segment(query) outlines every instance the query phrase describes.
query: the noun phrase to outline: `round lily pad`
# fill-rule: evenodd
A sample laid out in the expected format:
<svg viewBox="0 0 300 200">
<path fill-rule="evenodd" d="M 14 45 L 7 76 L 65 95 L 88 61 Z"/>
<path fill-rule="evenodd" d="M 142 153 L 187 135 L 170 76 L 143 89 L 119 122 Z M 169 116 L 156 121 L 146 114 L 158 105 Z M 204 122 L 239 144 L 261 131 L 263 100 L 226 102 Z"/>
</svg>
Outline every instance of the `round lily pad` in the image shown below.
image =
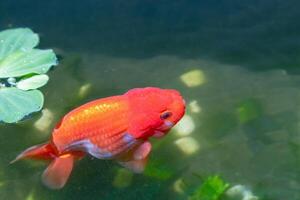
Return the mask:
<svg viewBox="0 0 300 200">
<path fill-rule="evenodd" d="M 10 88 L 1 88 L 0 91 L 0 121 L 3 121 L 7 123 L 12 123 L 20 120 L 30 113 L 39 111 L 42 108 L 44 100 L 43 96 L 41 92 L 37 90 L 25 91 L 12 87 Z"/>
<path fill-rule="evenodd" d="M 27 28 L 18 28 L 16 29 L 10 29 L 0 32 L 0 60 L 4 58 L 8 55 L 16 51 L 27 51 L 33 49 L 39 42 L 39 38 L 37 34 L 33 33 L 33 31 Z"/>
<path fill-rule="evenodd" d="M 13 53 L 9 55 L 1 61 L 0 62 L 0 78 L 17 77 L 18 77 L 32 73 L 42 74 L 47 72 L 50 68 L 52 66 L 57 64 L 57 60 L 55 55 L 53 51 L 51 50 L 45 50 L 33 49 L 27 52 L 19 51 Z"/>
</svg>

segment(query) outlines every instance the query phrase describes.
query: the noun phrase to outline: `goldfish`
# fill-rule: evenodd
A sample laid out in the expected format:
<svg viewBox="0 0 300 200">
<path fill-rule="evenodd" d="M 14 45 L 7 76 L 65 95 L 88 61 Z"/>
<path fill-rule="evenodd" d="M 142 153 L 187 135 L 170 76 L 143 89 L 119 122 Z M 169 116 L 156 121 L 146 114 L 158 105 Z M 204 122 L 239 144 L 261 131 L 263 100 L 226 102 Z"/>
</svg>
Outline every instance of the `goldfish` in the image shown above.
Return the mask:
<svg viewBox="0 0 300 200">
<path fill-rule="evenodd" d="M 42 181 L 49 189 L 60 189 L 65 185 L 70 175 L 74 165 L 74 161 L 82 159 L 86 154 L 98 159 L 108 159 L 115 160 L 120 164 L 136 173 L 142 173 L 145 168 L 148 158 L 152 148 L 149 138 L 161 138 L 166 135 L 169 131 L 183 116 L 185 112 L 185 102 L 179 91 L 172 89 L 164 89 L 153 87 L 131 89 L 122 95 L 113 96 L 94 100 L 76 108 L 68 113 L 57 123 L 52 132 L 50 140 L 48 142 L 30 147 L 18 155 L 12 162 L 22 159 L 32 159 L 45 160 L 51 162 L 42 174 Z"/>
</svg>

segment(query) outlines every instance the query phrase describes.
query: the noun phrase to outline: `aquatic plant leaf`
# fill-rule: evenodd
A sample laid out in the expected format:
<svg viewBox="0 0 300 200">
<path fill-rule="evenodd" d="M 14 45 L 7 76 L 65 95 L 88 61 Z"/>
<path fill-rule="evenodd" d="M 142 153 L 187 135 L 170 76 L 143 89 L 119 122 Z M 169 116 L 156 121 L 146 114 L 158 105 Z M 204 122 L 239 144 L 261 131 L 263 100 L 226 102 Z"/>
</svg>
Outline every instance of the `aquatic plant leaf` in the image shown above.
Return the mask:
<svg viewBox="0 0 300 200">
<path fill-rule="evenodd" d="M 30 113 L 38 111 L 42 108 L 44 100 L 43 96 L 41 92 L 37 90 L 25 91 L 17 89 L 17 88 L 12 87 L 10 88 L 1 88 L 0 91 L 0 121 L 5 121 L 3 122 L 11 123 L 16 122 L 20 120 Z"/>
<path fill-rule="evenodd" d="M 208 177 L 203 183 L 195 192 L 190 199 L 191 200 L 220 200 L 221 197 L 226 190 L 229 186 L 229 184 L 227 183 L 218 176 L 210 176 L 212 177 Z"/>
<path fill-rule="evenodd" d="M 112 184 L 114 187 L 119 188 L 125 188 L 130 186 L 132 182 L 133 177 L 133 173 L 130 171 L 124 168 L 120 168 L 117 172 Z"/>
<path fill-rule="evenodd" d="M 39 42 L 39 38 L 37 34 L 33 33 L 33 31 L 27 28 L 18 28 L 14 29 L 10 29 L 0 32 L 0 60 L 4 58 L 10 54 L 16 51 L 21 51 L 26 52 L 24 51 L 29 51 L 35 47 Z"/>
<path fill-rule="evenodd" d="M 17 77 L 32 73 L 42 74 L 47 72 L 50 68 L 52 66 L 57 64 L 57 59 L 53 51 L 51 50 L 45 50 L 33 49 L 27 52 L 19 51 L 13 53 L 9 55 L 0 62 L 0 78 Z"/>
<path fill-rule="evenodd" d="M 148 163 L 144 172 L 144 175 L 154 178 L 158 179 L 159 180 L 167 180 L 169 179 L 175 174 L 174 169 L 173 169 L 165 164 L 165 163 L 158 160 L 150 160 L 152 161 Z"/>
<path fill-rule="evenodd" d="M 258 100 L 254 99 L 246 99 L 239 103 L 239 104 L 237 108 L 237 114 L 240 122 L 242 123 L 246 123 L 250 121 L 258 118 L 261 117 L 262 113 L 263 113 L 263 109 L 261 104 Z"/>
<path fill-rule="evenodd" d="M 28 90 L 35 89 L 39 88 L 43 86 L 48 82 L 49 78 L 47 75 L 43 74 L 41 75 L 37 75 L 24 79 L 23 79 L 18 82 L 17 81 L 16 87 L 22 90 Z"/>
</svg>

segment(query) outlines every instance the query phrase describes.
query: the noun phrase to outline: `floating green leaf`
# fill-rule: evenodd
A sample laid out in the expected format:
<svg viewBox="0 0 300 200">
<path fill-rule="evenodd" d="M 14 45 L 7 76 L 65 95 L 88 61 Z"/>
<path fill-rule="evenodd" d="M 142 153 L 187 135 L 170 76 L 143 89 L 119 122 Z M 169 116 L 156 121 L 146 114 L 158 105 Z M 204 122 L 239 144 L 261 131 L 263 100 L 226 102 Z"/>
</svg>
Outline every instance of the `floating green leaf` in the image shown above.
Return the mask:
<svg viewBox="0 0 300 200">
<path fill-rule="evenodd" d="M 44 99 L 42 94 L 39 90 L 23 91 L 12 87 L 10 88 L 4 88 L 0 89 L 0 121 L 3 121 L 9 123 L 15 122 L 20 120 L 30 113 L 38 111 L 42 108 Z"/>
<path fill-rule="evenodd" d="M 0 78 L 17 77 L 32 73 L 42 74 L 47 72 L 50 68 L 51 66 L 56 65 L 57 61 L 56 62 L 56 57 L 53 51 L 51 50 L 45 50 L 33 49 L 33 50 L 26 52 L 18 51 L 13 53 L 9 55 L 0 62 Z"/>
<path fill-rule="evenodd" d="M 47 75 L 43 74 L 41 75 L 37 75 L 24 79 L 23 79 L 18 82 L 17 81 L 16 87 L 22 90 L 27 90 L 36 89 L 43 86 L 44 85 L 48 82 L 49 78 Z"/>
<path fill-rule="evenodd" d="M 41 110 L 43 103 L 43 94 L 39 91 L 34 89 L 41 87 L 47 83 L 50 78 L 45 74 L 52 66 L 57 64 L 57 60 L 56 56 L 52 50 L 47 50 L 33 49 L 39 42 L 39 36 L 27 28 L 18 28 L 16 29 L 11 29 L 0 32 L 0 120 L 9 123 L 17 122 L 30 113 Z"/>
<path fill-rule="evenodd" d="M 0 60 L 4 58 L 8 55 L 16 51 L 28 51 L 32 49 L 39 43 L 39 39 L 37 34 L 33 33 L 30 29 L 26 28 L 18 28 L 16 29 L 11 29 L 0 32 Z"/>
<path fill-rule="evenodd" d="M 229 186 L 229 184 L 227 183 L 218 176 L 210 176 L 212 177 L 208 177 L 203 183 L 195 192 L 190 198 L 190 200 L 220 200 L 220 198 Z"/>
</svg>

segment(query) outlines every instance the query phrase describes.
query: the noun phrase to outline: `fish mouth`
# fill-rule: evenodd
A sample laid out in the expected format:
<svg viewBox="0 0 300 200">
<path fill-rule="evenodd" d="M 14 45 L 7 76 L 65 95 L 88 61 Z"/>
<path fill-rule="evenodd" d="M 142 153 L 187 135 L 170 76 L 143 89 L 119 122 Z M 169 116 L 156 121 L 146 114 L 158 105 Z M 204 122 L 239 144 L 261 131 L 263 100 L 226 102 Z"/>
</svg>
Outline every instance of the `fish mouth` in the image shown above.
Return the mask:
<svg viewBox="0 0 300 200">
<path fill-rule="evenodd" d="M 154 130 L 154 134 L 152 136 L 156 138 L 160 138 L 164 136 L 174 125 L 174 123 L 170 121 L 164 121 L 164 122 L 161 126 Z"/>
</svg>

